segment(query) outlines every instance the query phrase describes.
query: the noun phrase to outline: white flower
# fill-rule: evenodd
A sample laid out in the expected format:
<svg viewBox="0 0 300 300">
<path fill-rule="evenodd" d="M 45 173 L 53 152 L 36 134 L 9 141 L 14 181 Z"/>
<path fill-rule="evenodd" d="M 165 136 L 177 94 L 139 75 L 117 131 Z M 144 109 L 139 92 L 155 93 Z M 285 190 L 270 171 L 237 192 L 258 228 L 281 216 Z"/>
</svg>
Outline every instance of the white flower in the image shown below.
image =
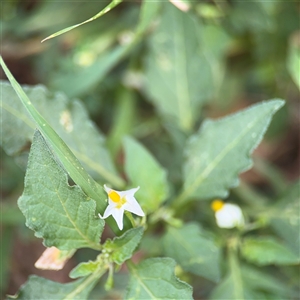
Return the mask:
<svg viewBox="0 0 300 300">
<path fill-rule="evenodd" d="M 139 187 L 135 188 L 125 191 L 117 191 L 107 187 L 105 184 L 104 188 L 108 195 L 108 202 L 109 204 L 106 209 L 104 213 L 103 217 L 99 214 L 98 214 L 101 219 L 105 219 L 111 215 L 112 215 L 121 231 L 123 228 L 123 216 L 125 210 L 135 214 L 139 216 L 143 216 L 145 215 L 137 201 L 134 196 L 135 192 L 139 189 Z"/>
<path fill-rule="evenodd" d="M 211 206 L 212 208 L 215 212 L 215 216 L 217 224 L 220 228 L 226 228 L 243 227 L 245 222 L 243 214 L 241 208 L 235 204 L 225 203 L 221 200 L 214 200 Z"/>
</svg>

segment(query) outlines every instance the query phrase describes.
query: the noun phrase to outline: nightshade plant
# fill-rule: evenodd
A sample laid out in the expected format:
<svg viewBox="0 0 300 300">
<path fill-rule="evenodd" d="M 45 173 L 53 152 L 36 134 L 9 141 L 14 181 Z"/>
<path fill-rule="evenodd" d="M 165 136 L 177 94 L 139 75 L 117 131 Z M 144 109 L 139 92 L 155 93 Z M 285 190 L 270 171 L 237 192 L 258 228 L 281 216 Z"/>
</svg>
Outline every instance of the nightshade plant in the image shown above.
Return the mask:
<svg viewBox="0 0 300 300">
<path fill-rule="evenodd" d="M 299 219 L 298 184 L 293 185 L 273 206 L 252 194 L 243 197 L 244 189 L 238 190 L 244 202 L 231 195 L 231 190 L 239 185 L 239 175 L 253 166 L 252 154 L 262 140 L 275 113 L 286 104 L 283 99 L 273 99 L 257 103 L 221 118 L 205 118 L 203 107 L 214 97 L 222 97 L 216 91 L 223 80 L 213 72 L 223 72 L 225 68 L 221 61 L 224 50 L 223 44 L 214 51 L 209 42 L 212 35 L 225 43 L 228 38 L 218 27 L 201 23 L 188 9 L 191 3 L 176 7 L 171 3 L 143 1 L 141 5 L 140 20 L 133 37 L 129 42 L 117 47 L 106 62 L 100 59 L 94 66 L 104 66 L 103 75 L 136 47 L 143 39 L 147 40 L 147 53 L 143 62 L 144 74 L 142 93 L 151 102 L 157 113 L 155 120 L 172 143 L 172 152 L 166 146 L 164 166 L 134 134 L 125 128 L 124 119 L 129 119 L 134 110 L 123 97 L 122 112 L 119 121 L 108 140 L 90 119 L 83 102 L 72 99 L 72 94 L 79 95 L 93 84 L 81 82 L 83 73 L 78 76 L 78 81 L 69 92 L 52 92 L 43 85 L 31 86 L 20 86 L 1 57 L 0 63 L 9 81 L 1 81 L 2 112 L 1 123 L 3 134 L 1 142 L 6 154 L 17 157 L 31 141 L 25 179 L 24 191 L 17 203 L 26 220 L 26 224 L 47 248 L 35 266 L 39 268 L 58 270 L 81 248 L 93 249 L 97 254 L 95 258 L 78 264 L 68 275 L 75 281 L 64 284 L 32 275 L 15 295 L 8 296 L 8 299 L 99 299 L 97 291 L 109 293 L 122 279 L 123 265 L 127 266 L 126 288 L 121 291 L 123 299 L 191 299 L 201 294 L 211 299 L 296 299 L 297 292 L 294 265 L 299 264 Z M 97 19 L 122 2 L 113 0 L 105 9 L 87 22 Z M 288 266 L 280 276 L 270 275 L 268 267 Z M 52 35 L 50 39 L 83 24 L 78 24 Z M 111 238 L 102 236 L 105 226 L 111 229 Z M 272 228 L 261 236 L 254 232 L 266 228 Z M 160 140 L 155 147 L 163 149 L 164 140 Z M 118 158 L 121 152 L 124 156 L 122 162 Z"/>
</svg>

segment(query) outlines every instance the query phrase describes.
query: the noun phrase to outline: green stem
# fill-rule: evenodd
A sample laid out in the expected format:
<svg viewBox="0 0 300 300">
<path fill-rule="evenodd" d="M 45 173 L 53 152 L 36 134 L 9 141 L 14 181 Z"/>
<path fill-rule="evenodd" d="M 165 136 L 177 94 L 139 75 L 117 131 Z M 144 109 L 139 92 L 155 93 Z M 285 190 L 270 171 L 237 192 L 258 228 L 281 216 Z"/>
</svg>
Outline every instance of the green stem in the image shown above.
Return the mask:
<svg viewBox="0 0 300 300">
<path fill-rule="evenodd" d="M 238 249 L 239 240 L 238 237 L 233 237 L 235 238 L 230 239 L 228 243 L 228 256 L 230 272 L 233 280 L 234 286 L 233 292 L 234 294 L 234 299 L 238 299 L 241 300 L 245 299 L 244 297 L 244 293 L 243 282 L 240 267 L 237 253 Z"/>
<path fill-rule="evenodd" d="M 127 211 L 125 211 L 125 215 L 127 216 L 131 223 L 133 228 L 137 227 L 136 226 L 135 220 L 134 219 L 131 213 Z"/>
<path fill-rule="evenodd" d="M 76 296 L 86 289 L 91 285 L 96 284 L 96 282 L 106 271 L 107 270 L 102 268 L 98 270 L 91 275 L 86 278 L 76 289 L 66 296 L 63 300 L 71 300 L 76 299 Z"/>
<path fill-rule="evenodd" d="M 187 190 L 183 190 L 172 202 L 171 205 L 171 209 L 175 211 L 179 211 L 182 206 L 188 203 L 187 199 L 190 194 L 191 193 Z"/>
</svg>

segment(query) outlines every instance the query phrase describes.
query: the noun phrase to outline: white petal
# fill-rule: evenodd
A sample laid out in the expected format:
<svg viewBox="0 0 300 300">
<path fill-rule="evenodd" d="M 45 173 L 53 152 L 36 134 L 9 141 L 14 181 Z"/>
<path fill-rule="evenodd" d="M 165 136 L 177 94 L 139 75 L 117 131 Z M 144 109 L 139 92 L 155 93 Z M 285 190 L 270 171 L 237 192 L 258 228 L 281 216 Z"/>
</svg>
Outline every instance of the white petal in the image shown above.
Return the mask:
<svg viewBox="0 0 300 300">
<path fill-rule="evenodd" d="M 98 214 L 101 219 L 105 219 L 110 216 L 113 212 L 114 208 L 115 210 L 115 205 L 109 204 L 106 209 L 104 213 L 103 218 L 100 214 L 100 213 Z"/>
<path fill-rule="evenodd" d="M 239 206 L 233 204 L 227 203 L 225 204 L 224 204 L 223 208 L 216 212 L 215 215 L 218 226 L 222 228 L 232 228 L 238 226 L 243 226 L 244 224 L 244 218 L 241 210 Z"/>
<path fill-rule="evenodd" d="M 123 221 L 124 209 L 122 208 L 118 209 L 116 208 L 112 211 L 112 215 L 116 222 L 120 230 L 124 229 L 123 228 Z"/>
<path fill-rule="evenodd" d="M 142 210 L 139 204 L 134 197 L 129 198 L 131 199 L 127 199 L 127 203 L 124 204 L 123 207 L 126 210 L 139 216 L 145 216 L 144 212 Z"/>
<path fill-rule="evenodd" d="M 121 198 L 125 196 L 127 200 L 128 196 L 130 199 L 130 197 L 134 197 L 134 194 L 138 191 L 140 187 L 138 186 L 137 188 L 133 188 L 129 190 L 118 192 L 121 197 Z"/>
<path fill-rule="evenodd" d="M 104 184 L 104 188 L 107 194 L 109 193 L 112 189 L 108 187 Z"/>
</svg>

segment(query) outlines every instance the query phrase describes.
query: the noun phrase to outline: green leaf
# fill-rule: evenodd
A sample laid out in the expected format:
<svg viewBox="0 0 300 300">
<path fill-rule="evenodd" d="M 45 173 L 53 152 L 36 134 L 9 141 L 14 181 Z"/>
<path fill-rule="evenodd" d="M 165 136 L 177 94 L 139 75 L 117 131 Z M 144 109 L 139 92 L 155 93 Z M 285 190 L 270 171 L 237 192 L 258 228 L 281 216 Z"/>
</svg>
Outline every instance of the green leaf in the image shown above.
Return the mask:
<svg viewBox="0 0 300 300">
<path fill-rule="evenodd" d="M 119 237 L 115 237 L 113 240 L 107 239 L 103 247 L 108 253 L 112 253 L 110 255 L 111 260 L 116 263 L 120 265 L 121 264 L 128 259 L 131 258 L 134 251 L 140 242 L 141 239 L 144 231 L 143 227 L 136 227 L 138 228 L 133 228 L 126 231 L 123 235 Z"/>
<path fill-rule="evenodd" d="M 105 208 L 105 203 L 101 197 L 103 194 L 103 190 L 94 180 L 84 169 L 81 164 L 65 143 L 53 129 L 50 125 L 40 114 L 36 109 L 22 88 L 15 79 L 3 61 L 2 57 L 0 57 L 0 63 L 5 73 L 9 80 L 22 103 L 32 118 L 35 122 L 38 128 L 42 134 L 44 136 L 66 170 L 75 183 L 79 185 L 84 192 L 90 197 L 94 199 L 99 201 L 97 202 L 101 209 L 102 214 Z"/>
<path fill-rule="evenodd" d="M 149 213 L 157 209 L 162 202 L 168 197 L 168 187 L 166 171 L 162 168 L 154 158 L 144 147 L 132 138 L 126 137 L 123 142 L 125 153 L 125 171 L 133 186 L 140 186 L 142 193 L 140 193 L 138 197 L 140 205 Z"/>
<path fill-rule="evenodd" d="M 214 281 L 218 281 L 220 277 L 220 253 L 218 248 L 212 240 L 206 237 L 203 231 L 196 223 L 190 223 L 181 228 L 175 228 L 169 227 L 167 232 L 163 238 L 163 244 L 165 255 L 174 259 L 181 265 L 183 269 L 199 276 L 201 276 Z"/>
<path fill-rule="evenodd" d="M 191 286 L 175 277 L 174 270 L 176 264 L 174 260 L 169 258 L 150 258 L 136 265 L 130 264 L 129 268 L 131 276 L 125 297 L 125 299 L 181 299 L 192 299 L 192 290 Z"/>
<path fill-rule="evenodd" d="M 69 31 L 82 25 L 92 21 L 100 17 L 122 2 L 122 0 L 113 0 L 113 1 L 98 13 L 94 16 L 87 20 L 78 24 L 68 27 L 53 34 L 42 40 L 42 42 L 60 35 Z"/>
<path fill-rule="evenodd" d="M 292 37 L 290 40 L 288 55 L 287 62 L 287 67 L 290 74 L 293 80 L 299 89 L 300 91 L 300 74 L 299 70 L 300 64 L 300 45 L 299 40 L 300 42 L 300 36 L 299 32 L 296 32 Z"/>
<path fill-rule="evenodd" d="M 8 299 L 33 300 L 47 300 L 51 299 L 60 300 L 74 299 L 83 300 L 87 299 L 90 292 L 95 285 L 97 281 L 100 276 L 99 274 L 94 274 L 89 277 L 85 278 L 69 283 L 63 284 L 51 281 L 50 280 L 33 275 L 29 277 L 29 279 L 20 289 L 18 293 L 14 296 L 9 296 Z"/>
<path fill-rule="evenodd" d="M 54 88 L 63 91 L 70 97 L 81 95 L 93 88 L 118 64 L 139 42 L 144 35 L 146 30 L 156 14 L 159 7 L 159 3 L 144 1 L 142 4 L 139 23 L 137 26 L 134 37 L 131 42 L 121 45 L 117 45 L 114 49 L 109 49 L 95 61 L 92 65 L 79 70 L 75 75 L 73 71 L 67 74 L 61 76 L 58 74 L 54 79 L 50 85 Z"/>
<path fill-rule="evenodd" d="M 233 299 L 240 300 L 245 299 L 249 300 L 258 299 L 262 300 L 265 299 L 283 300 L 292 295 L 292 291 L 291 287 L 287 284 L 271 276 L 266 273 L 249 266 L 236 266 L 233 270 L 231 267 L 231 271 L 225 278 L 214 290 L 210 295 L 210 299 L 215 300 Z M 259 293 L 262 291 L 269 293 L 270 298 L 264 293 Z M 274 298 L 271 296 L 275 295 Z M 239 293 L 236 292 L 239 290 Z"/>
<path fill-rule="evenodd" d="M 277 204 L 270 207 L 266 213 L 266 217 L 270 219 L 271 226 L 275 231 L 286 243 L 295 254 L 300 254 L 300 237 L 299 233 L 300 223 L 300 213 L 299 215 L 300 208 L 299 195 L 300 185 L 300 181 L 298 181 L 289 187 L 288 187 L 286 191 Z"/>
<path fill-rule="evenodd" d="M 145 32 L 148 28 L 150 24 L 154 21 L 161 7 L 161 2 L 159 2 L 143 1 L 141 7 L 139 24 L 138 24 L 136 32 L 139 37 L 143 37 L 143 36 Z"/>
<path fill-rule="evenodd" d="M 118 154 L 121 147 L 122 141 L 123 136 L 130 133 L 131 130 L 135 121 L 136 106 L 135 95 L 132 91 L 124 88 L 123 87 L 117 95 L 117 101 L 116 109 L 113 115 L 113 124 L 108 137 L 107 144 L 109 148 L 111 153 L 115 156 Z"/>
<path fill-rule="evenodd" d="M 99 262 L 97 261 L 91 261 L 87 262 L 84 262 L 79 264 L 73 269 L 71 271 L 69 275 L 70 277 L 74 279 L 79 277 L 83 277 L 95 272 L 99 267 Z"/>
<path fill-rule="evenodd" d="M 57 163 L 51 151 L 40 133 L 36 130 L 31 148 L 25 180 L 25 188 L 23 194 L 18 201 L 19 206 L 26 219 L 26 225 L 34 231 L 36 236 L 44 238 L 44 242 L 47 247 L 54 246 L 62 250 L 69 250 L 84 247 L 99 249 L 99 244 L 100 236 L 104 226 L 104 221 L 95 216 L 96 205 L 95 201 L 87 197 L 78 186 L 69 186 L 66 173 L 62 169 Z"/>
<path fill-rule="evenodd" d="M 249 261 L 261 266 L 266 265 L 272 264 L 279 265 L 286 265 L 297 264 L 300 262 L 300 258 L 290 250 L 282 244 L 275 239 L 271 237 L 260 237 L 254 238 L 246 238 L 243 243 L 242 248 L 242 255 Z"/>
<path fill-rule="evenodd" d="M 286 297 L 290 295 L 292 291 L 290 287 L 284 282 L 283 282 L 275 277 L 272 276 L 266 272 L 264 272 L 260 269 L 256 269 L 256 268 L 250 266 L 246 266 L 242 265 L 241 270 L 243 281 L 251 290 L 263 290 L 267 291 L 271 293 L 276 293 L 277 295 L 286 296 Z"/>
<path fill-rule="evenodd" d="M 222 300 L 226 299 L 235 300 L 242 300 L 247 299 L 251 300 L 255 299 L 251 291 L 246 288 L 244 284 L 239 263 L 238 259 L 236 255 L 235 249 L 230 247 L 228 250 L 229 271 L 226 277 L 222 281 L 213 291 L 210 296 L 210 299 L 215 300 L 219 299 Z"/>
<path fill-rule="evenodd" d="M 163 10 L 160 23 L 149 40 L 149 51 L 146 62 L 146 77 L 147 81 L 146 88 L 150 99 L 163 116 L 170 119 L 178 125 L 182 130 L 190 130 L 199 114 L 201 106 L 213 94 L 213 74 L 204 52 L 201 52 L 200 45 L 199 32 L 200 24 L 193 17 L 186 13 L 179 10 L 171 4 L 164 3 Z"/>
<path fill-rule="evenodd" d="M 117 186 L 122 186 L 123 182 L 118 176 L 107 151 L 105 148 L 105 139 L 88 117 L 86 110 L 79 100 L 74 100 L 70 101 L 66 96 L 61 93 L 52 94 L 43 86 L 39 85 L 34 87 L 23 86 L 24 90 L 28 95 L 32 103 L 44 117 L 77 157 L 83 165 L 93 177 L 104 181 L 113 183 Z M 3 102 L 1 103 L 2 109 L 1 127 L 4 133 L 2 141 L 2 146 L 8 154 L 13 155 L 21 151 L 32 138 L 34 130 L 36 126 L 30 117 L 25 108 L 19 100 L 11 85 L 6 82 L 0 82 L 1 86 Z"/>
<path fill-rule="evenodd" d="M 132 46 L 131 44 L 127 44 L 123 45 L 117 45 L 114 49 L 110 49 L 99 57 L 93 64 L 87 67 L 80 69 L 74 74 L 74 70 L 66 74 L 59 74 L 52 79 L 50 86 L 55 90 L 60 90 L 64 92 L 67 96 L 71 97 L 80 96 L 84 94 L 88 91 L 94 88 L 121 59 L 127 54 L 129 50 Z"/>
<path fill-rule="evenodd" d="M 11 269 L 11 265 L 13 249 L 13 244 L 14 238 L 15 228 L 11 226 L 5 226 L 2 222 L 2 216 L 6 213 L 1 210 L 1 233 L 0 240 L 1 244 L 0 251 L 0 290 L 3 291 L 7 290 L 7 285 L 9 281 L 10 276 L 9 274 Z"/>
<path fill-rule="evenodd" d="M 235 300 L 250 300 L 257 299 L 253 297 L 253 293 L 249 290 L 243 289 L 242 294 L 236 294 L 237 287 L 236 282 L 233 275 L 229 273 L 229 275 L 225 277 L 225 278 L 213 291 L 210 296 L 210 300 L 222 300 L 226 299 Z"/>
<path fill-rule="evenodd" d="M 271 120 L 272 115 L 285 103 L 281 100 L 274 100 L 266 102 L 262 102 L 242 111 L 217 120 L 206 120 L 201 127 L 198 133 L 189 138 L 186 147 L 186 161 L 184 167 L 184 175 L 185 179 L 183 192 L 176 201 L 178 206 L 182 202 L 193 197 L 203 200 L 217 197 L 224 198 L 228 195 L 228 189 L 237 186 L 239 182 L 238 178 L 238 174 L 250 168 L 252 164 L 251 154 L 262 139 L 265 132 Z"/>
</svg>

